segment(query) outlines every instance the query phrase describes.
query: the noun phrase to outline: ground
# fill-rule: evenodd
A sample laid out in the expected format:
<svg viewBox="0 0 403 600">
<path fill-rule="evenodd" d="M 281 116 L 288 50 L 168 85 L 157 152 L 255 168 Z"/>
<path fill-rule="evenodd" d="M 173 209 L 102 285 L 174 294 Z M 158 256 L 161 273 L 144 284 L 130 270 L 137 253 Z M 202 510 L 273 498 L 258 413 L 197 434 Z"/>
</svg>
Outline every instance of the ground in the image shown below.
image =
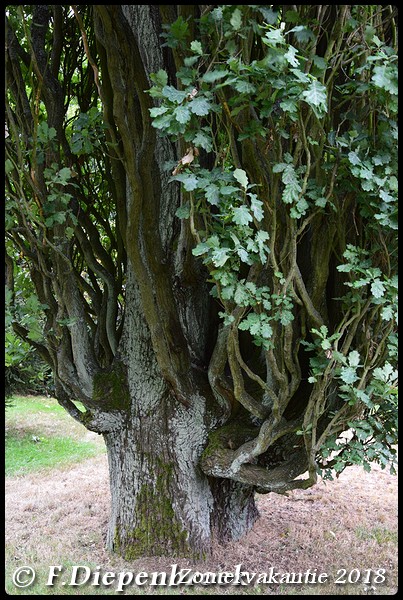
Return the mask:
<svg viewBox="0 0 403 600">
<path fill-rule="evenodd" d="M 391 595 L 397 591 L 397 478 L 376 466 L 367 474 L 359 467 L 351 467 L 333 482 L 319 482 L 313 489 L 292 491 L 288 498 L 273 494 L 258 496 L 257 501 L 261 516 L 250 533 L 241 541 L 224 547 L 216 545 L 210 558 L 203 562 L 193 563 L 185 559 L 170 557 L 153 559 L 148 557 L 128 562 L 113 556 L 105 550 L 104 537 L 108 520 L 109 497 L 107 459 L 98 436 L 79 429 L 74 435 L 93 442 L 98 449 L 97 455 L 90 458 L 83 457 L 80 462 L 6 477 L 6 589 L 11 594 L 65 594 L 84 595 L 103 594 L 118 595 L 115 584 L 106 587 L 85 585 L 75 587 L 56 585 L 52 588 L 46 585 L 50 565 L 63 565 L 70 574 L 73 565 L 86 565 L 96 571 L 135 572 L 171 571 L 172 564 L 204 573 L 211 572 L 234 571 L 236 565 L 242 564 L 242 571 L 261 573 L 280 573 L 271 584 L 262 583 L 252 588 L 230 586 L 205 586 L 198 591 L 203 594 L 312 595 L 361 595 L 372 594 Z M 309 569 L 317 574 L 328 573 L 327 582 L 323 584 L 275 583 L 285 573 L 305 573 Z M 128 585 L 123 594 L 195 594 L 197 589 L 187 586 L 172 588 L 157 586 L 149 589 Z M 11 577 L 16 568 L 27 565 L 34 567 L 37 573 L 35 584 L 28 589 L 14 588 Z M 35 425 L 48 432 L 57 425 L 58 434 L 69 422 L 58 415 L 40 413 Z M 8 424 L 15 432 L 19 425 L 27 432 L 28 423 L 20 419 Z M 358 582 L 349 585 L 348 579 Z"/>
</svg>

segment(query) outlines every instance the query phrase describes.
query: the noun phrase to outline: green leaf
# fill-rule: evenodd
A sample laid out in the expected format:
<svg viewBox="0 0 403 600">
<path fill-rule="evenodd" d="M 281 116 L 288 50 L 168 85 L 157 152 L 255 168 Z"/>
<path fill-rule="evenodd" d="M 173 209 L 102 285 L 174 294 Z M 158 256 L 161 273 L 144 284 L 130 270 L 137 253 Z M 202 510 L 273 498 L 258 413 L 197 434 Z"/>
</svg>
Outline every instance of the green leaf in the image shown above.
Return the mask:
<svg viewBox="0 0 403 600">
<path fill-rule="evenodd" d="M 375 279 L 373 283 L 371 285 L 371 291 L 372 295 L 376 298 L 380 298 L 384 296 L 385 291 L 385 287 L 383 283 L 378 279 Z"/>
<path fill-rule="evenodd" d="M 164 114 L 169 110 L 167 107 L 163 106 L 159 107 L 154 107 L 150 109 L 149 108 L 150 116 L 153 118 L 155 118 Z"/>
<path fill-rule="evenodd" d="M 189 34 L 189 27 L 188 23 L 184 20 L 182 16 L 179 16 L 177 20 L 170 25 L 163 25 L 163 28 L 169 32 L 161 35 L 167 40 L 166 45 L 171 48 L 176 48 L 185 41 Z"/>
<path fill-rule="evenodd" d="M 64 212 L 58 212 L 51 215 L 46 219 L 45 220 L 45 224 L 47 227 L 51 227 L 55 225 L 55 223 L 63 224 L 66 220 L 66 213 Z"/>
<path fill-rule="evenodd" d="M 390 321 L 393 317 L 394 316 L 394 312 L 392 306 L 389 305 L 382 308 L 381 314 L 381 318 L 386 321 Z"/>
<path fill-rule="evenodd" d="M 246 190 L 248 185 L 248 178 L 246 173 L 243 169 L 237 168 L 233 173 L 233 177 L 240 183 L 242 187 Z"/>
<path fill-rule="evenodd" d="M 245 287 L 252 295 L 256 295 L 257 291 L 257 288 L 255 283 L 251 282 L 246 282 Z"/>
<path fill-rule="evenodd" d="M 395 191 L 399 190 L 398 189 L 398 181 L 396 176 L 392 175 L 389 179 L 389 186 L 390 190 Z"/>
<path fill-rule="evenodd" d="M 258 231 L 256 235 L 256 239 L 258 242 L 258 244 L 265 244 L 268 239 L 269 239 L 269 233 L 266 231 Z M 276 273 L 276 277 L 278 275 L 282 276 L 282 274 L 280 273 Z"/>
<path fill-rule="evenodd" d="M 280 102 L 280 105 L 281 109 L 288 113 L 295 114 L 297 113 L 297 105 L 295 101 L 291 99 L 285 99 L 284 101 Z M 274 166 L 278 166 L 283 164 L 285 163 L 276 163 L 278 164 Z"/>
<path fill-rule="evenodd" d="M 291 74 L 292 72 L 295 76 L 297 80 L 297 82 L 306 83 L 310 82 L 311 81 L 308 75 L 302 71 L 298 68 L 290 68 Z"/>
<path fill-rule="evenodd" d="M 152 126 L 155 128 L 163 130 L 163 129 L 167 129 L 171 124 L 173 117 L 171 113 L 167 113 L 155 118 L 152 122 Z"/>
<path fill-rule="evenodd" d="M 69 240 L 73 237 L 74 233 L 74 228 L 70 227 L 66 227 L 65 230 L 65 234 L 67 239 Z"/>
<path fill-rule="evenodd" d="M 196 55 L 184 58 L 184 63 L 185 67 L 191 67 L 195 65 L 200 59 L 201 58 L 197 55 Z M 191 77 L 187 84 L 190 84 L 193 78 Z M 180 77 L 177 73 L 177 77 L 181 79 L 183 82 L 182 77 Z M 184 75 L 184 73 L 182 70 L 181 75 Z M 187 73 L 184 78 L 187 79 Z"/>
<path fill-rule="evenodd" d="M 214 206 L 218 206 L 220 199 L 220 195 L 218 186 L 213 183 L 212 183 L 205 187 L 205 195 L 208 202 Z"/>
<path fill-rule="evenodd" d="M 293 218 L 299 219 L 300 217 L 304 216 L 309 206 L 305 199 L 304 198 L 300 198 L 297 202 L 295 206 L 291 208 L 290 212 L 290 216 Z"/>
<path fill-rule="evenodd" d="M 253 221 L 253 218 L 249 211 L 248 207 L 244 205 L 239 206 L 241 207 L 234 208 L 233 213 L 233 220 L 237 225 L 244 226 Z"/>
<path fill-rule="evenodd" d="M 57 172 L 55 178 L 54 177 L 54 182 L 59 184 L 66 185 L 69 181 L 71 178 L 71 169 L 68 167 L 64 167 Z"/>
<path fill-rule="evenodd" d="M 229 75 L 229 71 L 224 69 L 225 70 L 220 70 L 216 69 L 205 73 L 202 77 L 202 81 L 206 82 L 207 83 L 213 83 Z"/>
<path fill-rule="evenodd" d="M 167 85 L 163 87 L 162 92 L 163 96 L 172 102 L 179 104 L 183 102 L 183 101 L 187 96 L 187 92 L 179 90 L 178 90 L 172 86 Z"/>
<path fill-rule="evenodd" d="M 247 94 L 252 94 L 256 92 L 256 89 L 254 85 L 247 81 L 243 79 L 237 79 L 234 84 L 235 89 L 240 93 Z"/>
<path fill-rule="evenodd" d="M 259 222 L 263 219 L 264 215 L 263 208 L 263 202 L 259 200 L 257 196 L 254 194 L 249 194 L 249 195 L 251 199 L 251 209 L 254 216 L 257 221 Z"/>
<path fill-rule="evenodd" d="M 317 55 L 314 55 L 313 58 L 313 62 L 314 64 L 319 70 L 324 71 L 327 69 L 327 64 L 324 58 Z"/>
<path fill-rule="evenodd" d="M 233 186 L 227 185 L 229 186 L 222 186 L 220 189 L 220 193 L 225 196 L 229 195 L 233 195 L 237 193 L 239 193 L 239 188 L 237 188 Z"/>
<path fill-rule="evenodd" d="M 230 20 L 230 23 L 232 27 L 235 31 L 237 31 L 241 28 L 242 24 L 242 12 L 237 8 L 236 8 L 233 13 Z"/>
<path fill-rule="evenodd" d="M 189 218 L 190 214 L 190 204 L 191 203 L 187 202 L 186 203 L 179 207 L 176 212 L 175 214 L 178 218 L 183 219 L 185 219 Z"/>
<path fill-rule="evenodd" d="M 340 272 L 350 272 L 353 270 L 353 266 L 351 264 L 345 263 L 347 264 L 342 264 L 337 266 L 336 269 Z"/>
<path fill-rule="evenodd" d="M 256 6 L 257 10 L 263 15 L 265 22 L 271 25 L 275 25 L 278 21 L 279 13 L 266 6 Z"/>
<path fill-rule="evenodd" d="M 235 287 L 234 285 L 230 285 L 228 286 L 224 286 L 221 291 L 221 295 L 222 299 L 226 300 L 230 300 L 232 299 L 234 295 Z"/>
<path fill-rule="evenodd" d="M 211 11 L 211 15 L 214 21 L 221 21 L 223 17 L 223 10 L 221 6 L 218 7 Z"/>
<path fill-rule="evenodd" d="M 298 12 L 294 10 L 290 11 L 286 11 L 285 16 L 285 21 L 288 23 L 296 23 L 300 20 L 300 16 Z"/>
<path fill-rule="evenodd" d="M 310 40 L 314 40 L 315 36 L 313 32 L 307 27 L 303 25 L 298 25 L 292 29 L 287 32 L 287 34 L 294 33 L 295 36 L 299 42 L 306 42 Z"/>
<path fill-rule="evenodd" d="M 260 332 L 261 336 L 264 338 L 269 339 L 271 338 L 273 334 L 273 330 L 270 324 L 268 323 L 264 323 L 261 325 Z"/>
<path fill-rule="evenodd" d="M 242 262 L 243 262 L 250 265 L 252 264 L 252 262 L 247 251 L 242 246 L 238 246 L 236 249 L 236 251 Z"/>
<path fill-rule="evenodd" d="M 203 53 L 203 51 L 201 43 L 198 41 L 192 41 L 190 45 L 191 50 L 196 54 L 201 56 Z"/>
<path fill-rule="evenodd" d="M 219 317 L 223 318 L 224 326 L 230 325 L 233 321 L 234 323 L 235 317 L 232 315 L 228 315 L 228 314 L 221 311 L 219 311 L 218 314 Z"/>
<path fill-rule="evenodd" d="M 174 111 L 174 115 L 176 119 L 179 123 L 184 124 L 188 122 L 191 118 L 191 113 L 188 107 L 189 106 L 178 106 Z"/>
<path fill-rule="evenodd" d="M 45 144 L 55 138 L 56 134 L 56 130 L 52 126 L 50 129 L 46 121 L 44 121 L 38 125 L 37 133 L 38 139 L 41 143 Z"/>
<path fill-rule="evenodd" d="M 189 107 L 190 105 L 190 110 L 195 114 L 199 116 L 204 116 L 208 114 L 211 108 L 211 105 L 207 99 L 203 97 L 196 97 L 190 102 Z"/>
<path fill-rule="evenodd" d="M 283 34 L 282 29 L 275 29 L 267 32 L 266 31 L 265 38 L 262 38 L 262 40 L 266 45 L 270 45 L 277 46 L 277 44 L 281 44 L 285 43 L 285 39 Z"/>
<path fill-rule="evenodd" d="M 313 80 L 309 86 L 308 89 L 302 92 L 302 96 L 309 105 L 314 107 L 319 108 L 326 110 L 327 104 L 327 100 L 326 87 L 317 80 Z"/>
<path fill-rule="evenodd" d="M 248 318 L 242 323 L 244 323 L 243 327 L 239 326 L 240 329 L 249 330 L 252 335 L 257 335 L 260 331 L 260 324 L 258 320 L 253 321 L 251 317 L 257 317 L 257 315 L 252 314 L 248 316 Z"/>
<path fill-rule="evenodd" d="M 273 173 L 280 173 L 284 171 L 288 165 L 285 163 L 277 163 L 272 166 Z"/>
<path fill-rule="evenodd" d="M 193 249 L 192 250 L 192 254 L 195 256 L 200 256 L 207 253 L 210 249 L 210 246 L 205 242 L 201 242 Z"/>
<path fill-rule="evenodd" d="M 297 51 L 298 50 L 291 45 L 290 44 L 289 49 L 285 54 L 284 57 L 291 66 L 296 67 L 300 66 L 300 61 L 296 57 Z"/>
<path fill-rule="evenodd" d="M 372 80 L 377 87 L 384 89 L 394 95 L 398 95 L 397 71 L 388 65 L 376 65 L 373 70 Z"/>
<path fill-rule="evenodd" d="M 286 186 L 283 192 L 282 198 L 284 203 L 288 204 L 292 204 L 294 202 L 298 201 L 301 188 L 298 182 L 292 182 Z"/>
<path fill-rule="evenodd" d="M 341 370 L 340 374 L 340 378 L 347 384 L 351 384 L 358 380 L 359 378 L 354 367 L 342 367 Z"/>
<path fill-rule="evenodd" d="M 355 367 L 359 366 L 360 362 L 360 354 L 355 350 L 353 351 L 351 351 L 348 356 L 348 362 L 351 367 Z"/>
<path fill-rule="evenodd" d="M 349 160 L 352 165 L 359 165 L 361 164 L 361 160 L 357 154 L 356 152 L 352 151 L 350 153 L 349 151 L 348 158 Z"/>
<path fill-rule="evenodd" d="M 373 373 L 375 378 L 380 380 L 386 383 L 390 380 L 392 380 L 392 381 L 397 378 L 397 370 L 394 370 L 392 366 L 389 362 L 386 362 L 383 368 L 379 367 L 375 369 Z"/>
<path fill-rule="evenodd" d="M 170 178 L 170 181 L 179 181 L 184 184 L 184 189 L 187 191 L 192 191 L 198 187 L 198 178 L 195 176 L 189 173 L 183 173 L 181 174 L 175 175 Z"/>
<path fill-rule="evenodd" d="M 201 147 L 202 148 L 208 152 L 212 151 L 213 147 L 213 144 L 211 136 L 209 134 L 199 130 L 192 140 L 194 145 L 197 147 Z"/>
<path fill-rule="evenodd" d="M 321 198 L 317 198 L 314 203 L 316 207 L 317 206 L 323 208 L 325 207 L 327 203 L 327 199 L 324 197 L 319 197 Z"/>
<path fill-rule="evenodd" d="M 255 323 L 251 323 L 249 328 L 251 335 L 259 335 L 261 332 L 261 324 L 259 318 Z"/>
<path fill-rule="evenodd" d="M 286 326 L 294 320 L 294 316 L 292 312 L 287 310 L 282 310 L 280 314 L 280 321 L 283 326 Z"/>
<path fill-rule="evenodd" d="M 219 248 L 214 250 L 213 251 L 211 255 L 212 259 L 212 260 L 215 266 L 218 267 L 222 267 L 227 261 L 230 257 L 227 252 L 227 249 L 223 248 Z"/>
<path fill-rule="evenodd" d="M 220 241 L 218 236 L 217 235 L 213 235 L 208 238 L 206 242 L 208 244 L 209 248 L 219 248 L 220 246 Z"/>
<path fill-rule="evenodd" d="M 234 298 L 235 303 L 242 306 L 247 306 L 249 303 L 249 295 L 245 288 L 246 287 L 242 284 L 240 282 L 237 286 L 235 293 Z M 248 315 L 248 318 L 252 316 L 253 315 Z"/>
<path fill-rule="evenodd" d="M 267 242 L 269 238 L 269 234 L 265 231 L 258 231 L 256 234 L 255 238 L 258 245 L 259 255 L 260 259 L 263 265 L 266 261 L 267 257 L 270 251 L 269 248 L 266 243 Z"/>
</svg>

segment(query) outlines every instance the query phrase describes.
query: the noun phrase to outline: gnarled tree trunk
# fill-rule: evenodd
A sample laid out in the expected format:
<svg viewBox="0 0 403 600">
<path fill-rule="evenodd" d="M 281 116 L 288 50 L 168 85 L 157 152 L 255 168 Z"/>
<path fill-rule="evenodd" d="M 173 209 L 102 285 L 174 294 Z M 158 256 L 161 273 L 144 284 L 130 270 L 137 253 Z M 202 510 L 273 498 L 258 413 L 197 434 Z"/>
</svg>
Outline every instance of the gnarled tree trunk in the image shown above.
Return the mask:
<svg viewBox="0 0 403 600">
<path fill-rule="evenodd" d="M 390 20 L 390 35 L 395 36 L 393 11 L 367 12 L 367 21 L 353 32 L 350 6 L 272 7 L 119 5 L 61 6 L 36 5 L 23 8 L 24 28 L 12 9 L 7 20 L 7 235 L 15 254 L 8 257 L 7 284 L 13 291 L 13 261 L 30 271 L 28 290 L 42 311 L 41 332 L 29 330 L 18 317 L 19 300 L 14 296 L 14 331 L 33 346 L 53 368 L 57 401 L 80 423 L 104 436 L 108 454 L 112 502 L 107 546 L 128 559 L 148 555 L 205 556 L 214 541 L 240 539 L 257 520 L 254 492 L 277 493 L 313 485 L 337 436 L 356 418 L 367 417 L 378 402 L 367 382 L 387 358 L 386 345 L 394 327 L 392 304 L 382 304 L 386 288 L 396 286 L 383 233 L 366 235 L 365 223 L 387 217 L 374 212 L 375 191 L 365 207 L 367 189 L 350 177 L 360 160 L 355 140 L 336 136 L 347 126 L 355 133 L 368 118 L 367 109 L 350 111 L 347 104 L 357 65 L 353 41 L 362 37 L 369 49 L 372 18 Z M 379 67 L 355 88 L 364 108 L 374 89 L 395 88 L 388 66 Z M 360 255 L 376 247 L 374 267 L 339 263 L 347 247 Z M 367 289 L 360 302 L 344 295 L 346 284 L 354 288 L 355 267 L 368 275 L 357 287 Z M 373 155 L 372 170 L 387 162 L 388 152 Z M 352 403 L 342 391 L 356 380 Z M 387 137 L 381 125 L 366 138 Z M 394 198 L 384 191 L 385 206 Z M 378 418 L 388 421 L 391 408 Z M 369 168 L 359 172 L 365 182 Z"/>
<path fill-rule="evenodd" d="M 226 540 L 239 538 L 251 528 L 257 517 L 253 487 L 229 481 L 218 485 L 216 480 L 203 473 L 199 464 L 210 431 L 222 418 L 222 407 L 217 406 L 208 383 L 206 366 L 214 343 L 214 323 L 211 318 L 208 289 L 192 257 L 187 231 L 173 219 L 180 200 L 177 187 L 169 183 L 165 162 L 175 160 L 175 150 L 168 141 L 158 138 L 150 126 L 148 111 L 152 104 L 142 92 L 151 85 L 149 74 L 165 67 L 158 36 L 160 32 L 159 13 L 153 6 L 125 6 L 121 7 L 96 7 L 95 18 L 97 38 L 103 49 L 104 71 L 110 79 L 110 97 L 106 103 L 110 117 L 120 136 L 125 159 L 127 224 L 125 237 L 128 256 L 125 319 L 119 354 L 127 375 L 128 407 L 121 427 L 104 435 L 108 451 L 112 501 L 112 509 L 108 537 L 108 547 L 128 558 L 146 555 L 207 555 L 213 539 Z"/>
<path fill-rule="evenodd" d="M 186 406 L 180 402 L 162 376 L 153 350 L 151 336 L 141 309 L 138 287 L 129 266 L 127 293 L 127 307 L 124 330 L 120 347 L 121 367 L 98 378 L 97 388 L 115 396 L 116 404 L 128 403 L 120 426 L 104 434 L 108 455 L 112 504 L 107 542 L 109 548 L 129 559 L 147 555 L 174 555 L 201 556 L 209 554 L 212 538 L 224 541 L 239 538 L 251 528 L 257 516 L 252 487 L 233 482 L 216 480 L 205 475 L 199 465 L 201 455 L 206 445 L 208 433 L 218 418 L 203 376 L 195 379 L 192 393 L 186 397 Z"/>
</svg>

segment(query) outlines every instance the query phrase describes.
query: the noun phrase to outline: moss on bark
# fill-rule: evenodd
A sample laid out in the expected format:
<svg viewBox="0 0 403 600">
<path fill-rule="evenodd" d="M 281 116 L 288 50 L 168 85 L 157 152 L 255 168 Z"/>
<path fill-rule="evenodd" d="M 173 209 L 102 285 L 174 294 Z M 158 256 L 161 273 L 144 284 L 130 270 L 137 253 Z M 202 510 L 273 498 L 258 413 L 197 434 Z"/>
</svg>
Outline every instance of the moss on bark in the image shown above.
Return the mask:
<svg viewBox="0 0 403 600">
<path fill-rule="evenodd" d="M 114 543 L 114 549 L 127 560 L 134 560 L 144 556 L 192 556 L 192 550 L 188 542 L 188 533 L 177 518 L 171 498 L 170 486 L 173 476 L 173 466 L 157 459 L 155 467 L 157 474 L 154 482 L 143 484 L 136 495 L 135 514 L 136 526 L 130 531 L 125 533 L 117 526 L 115 530 Z"/>
<path fill-rule="evenodd" d="M 94 378 L 93 399 L 99 407 L 105 410 L 124 410 L 129 408 L 130 404 L 130 395 L 127 380 L 127 374 L 125 365 L 121 362 L 116 361 L 110 368 L 96 374 Z"/>
<path fill-rule="evenodd" d="M 231 450 L 236 447 L 238 447 L 257 436 L 259 432 L 259 428 L 252 425 L 246 425 L 237 419 L 232 421 L 226 425 L 211 432 L 208 437 L 208 444 L 201 456 L 201 463 L 208 461 L 209 457 L 216 454 L 220 450 Z"/>
</svg>

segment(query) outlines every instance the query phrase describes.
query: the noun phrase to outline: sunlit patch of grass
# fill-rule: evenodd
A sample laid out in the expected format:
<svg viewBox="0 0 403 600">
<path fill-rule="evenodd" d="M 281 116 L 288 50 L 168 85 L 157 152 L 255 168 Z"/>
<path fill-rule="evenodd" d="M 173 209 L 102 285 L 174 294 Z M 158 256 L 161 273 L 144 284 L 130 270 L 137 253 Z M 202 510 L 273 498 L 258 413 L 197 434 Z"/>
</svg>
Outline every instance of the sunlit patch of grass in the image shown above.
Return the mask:
<svg viewBox="0 0 403 600">
<path fill-rule="evenodd" d="M 99 450 L 94 443 L 87 441 L 77 441 L 67 437 L 36 435 L 31 432 L 28 433 L 19 431 L 13 429 L 9 429 L 6 434 L 5 457 L 5 472 L 8 476 L 25 474 L 43 469 L 47 469 L 56 468 L 63 465 L 76 463 L 99 453 Z"/>
<path fill-rule="evenodd" d="M 69 418 L 64 409 L 59 404 L 56 399 L 42 396 L 14 396 L 10 398 L 10 404 L 6 411 L 6 418 L 9 419 L 23 415 L 28 415 L 32 416 L 33 412 L 45 413 L 49 414 L 50 413 L 63 417 L 65 416 Z"/>
<path fill-rule="evenodd" d="M 74 451 L 71 462 L 78 458 L 77 447 L 73 442 L 85 442 L 83 449 L 83 459 L 94 455 L 85 451 L 88 441 L 98 448 L 98 453 L 106 453 L 106 448 L 102 437 L 90 432 L 81 424 L 73 419 L 58 403 L 54 398 L 39 396 L 13 396 L 11 400 L 12 404 L 7 409 L 5 414 L 6 436 L 6 448 L 8 440 L 12 445 L 12 451 L 16 450 L 17 440 L 21 443 L 22 439 L 25 438 L 25 442 L 32 441 L 39 445 L 39 451 L 44 450 L 47 441 L 41 445 L 42 437 L 46 440 L 53 438 L 70 438 L 71 447 Z M 74 402 L 79 410 L 85 410 L 81 403 Z M 32 448 L 32 454 L 36 457 L 38 448 Z M 65 445 L 56 441 L 58 447 Z M 29 472 L 33 469 L 27 469 L 22 472 Z M 48 466 L 59 466 L 55 463 Z"/>
</svg>

